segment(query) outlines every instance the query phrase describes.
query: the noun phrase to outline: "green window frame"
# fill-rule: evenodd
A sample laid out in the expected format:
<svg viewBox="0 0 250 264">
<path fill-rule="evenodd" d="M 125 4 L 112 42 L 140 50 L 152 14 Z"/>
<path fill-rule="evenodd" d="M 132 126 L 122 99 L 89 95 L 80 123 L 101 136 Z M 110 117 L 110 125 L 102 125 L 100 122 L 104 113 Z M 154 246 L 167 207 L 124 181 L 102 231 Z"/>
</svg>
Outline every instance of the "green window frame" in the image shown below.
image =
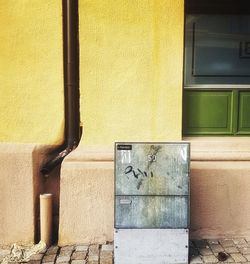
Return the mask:
<svg viewBox="0 0 250 264">
<path fill-rule="evenodd" d="M 184 104 L 183 127 L 185 136 L 186 135 L 246 135 L 250 134 L 250 90 L 231 89 L 233 90 L 225 89 L 221 90 L 197 89 L 184 89 Z"/>
<path fill-rule="evenodd" d="M 204 14 L 204 10 L 200 5 L 201 10 L 197 13 L 192 14 L 189 9 L 186 16 L 185 39 L 184 89 L 183 96 L 183 134 L 200 136 L 203 135 L 222 135 L 237 136 L 250 134 L 250 15 L 241 13 L 243 9 L 237 14 L 215 14 L 211 13 L 211 8 L 209 14 Z M 212 1 L 211 7 L 216 7 L 216 1 Z M 189 0 L 186 2 L 193 2 Z"/>
</svg>

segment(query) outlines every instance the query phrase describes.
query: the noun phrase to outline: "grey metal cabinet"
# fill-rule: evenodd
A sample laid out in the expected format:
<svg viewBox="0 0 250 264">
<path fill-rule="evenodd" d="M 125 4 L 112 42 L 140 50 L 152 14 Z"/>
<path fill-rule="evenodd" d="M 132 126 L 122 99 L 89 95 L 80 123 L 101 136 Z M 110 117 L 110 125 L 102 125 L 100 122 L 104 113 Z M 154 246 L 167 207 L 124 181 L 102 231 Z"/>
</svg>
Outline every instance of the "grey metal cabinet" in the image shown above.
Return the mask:
<svg viewBox="0 0 250 264">
<path fill-rule="evenodd" d="M 115 264 L 136 263 L 150 263 L 151 259 L 146 249 L 152 244 L 156 244 L 157 238 L 161 237 L 162 243 L 162 248 L 158 248 L 161 252 L 161 256 L 157 262 L 157 256 L 154 256 L 154 264 L 173 263 L 187 263 L 187 254 L 189 218 L 189 172 L 190 150 L 189 143 L 115 143 L 115 150 L 115 241 Z M 139 255 L 133 254 L 133 247 L 139 243 L 140 245 L 140 251 Z M 176 250 L 173 248 L 177 241 L 182 241 Z M 169 238 L 177 240 L 170 242 Z M 136 237 L 132 236 L 136 233 Z M 148 238 L 146 242 L 144 238 Z"/>
</svg>

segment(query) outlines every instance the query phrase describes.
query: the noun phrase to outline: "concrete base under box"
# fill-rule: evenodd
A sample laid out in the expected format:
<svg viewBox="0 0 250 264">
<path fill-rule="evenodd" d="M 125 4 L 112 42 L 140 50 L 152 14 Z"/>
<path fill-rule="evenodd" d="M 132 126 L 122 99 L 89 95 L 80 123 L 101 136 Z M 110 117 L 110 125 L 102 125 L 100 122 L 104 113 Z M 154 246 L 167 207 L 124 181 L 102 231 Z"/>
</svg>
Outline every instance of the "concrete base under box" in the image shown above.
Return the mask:
<svg viewBox="0 0 250 264">
<path fill-rule="evenodd" d="M 176 263 L 180 264 L 188 263 L 188 229 L 115 229 L 114 236 L 114 264 L 157 264 Z"/>
</svg>

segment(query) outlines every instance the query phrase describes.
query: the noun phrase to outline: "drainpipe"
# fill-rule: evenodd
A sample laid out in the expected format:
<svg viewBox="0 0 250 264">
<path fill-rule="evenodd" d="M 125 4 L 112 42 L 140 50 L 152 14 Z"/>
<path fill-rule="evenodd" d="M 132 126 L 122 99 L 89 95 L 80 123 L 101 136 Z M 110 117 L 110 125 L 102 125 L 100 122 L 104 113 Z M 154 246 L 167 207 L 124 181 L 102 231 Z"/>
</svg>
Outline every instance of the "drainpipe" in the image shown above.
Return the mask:
<svg viewBox="0 0 250 264">
<path fill-rule="evenodd" d="M 78 0 L 62 0 L 63 20 L 63 49 L 64 71 L 64 100 L 65 122 L 64 139 L 64 143 L 50 154 L 46 162 L 42 166 L 41 171 L 44 175 L 48 175 L 53 169 L 63 161 L 64 157 L 68 155 L 71 151 L 75 149 L 79 143 L 81 135 L 80 121 L 79 104 L 79 52 L 78 29 Z"/>
</svg>

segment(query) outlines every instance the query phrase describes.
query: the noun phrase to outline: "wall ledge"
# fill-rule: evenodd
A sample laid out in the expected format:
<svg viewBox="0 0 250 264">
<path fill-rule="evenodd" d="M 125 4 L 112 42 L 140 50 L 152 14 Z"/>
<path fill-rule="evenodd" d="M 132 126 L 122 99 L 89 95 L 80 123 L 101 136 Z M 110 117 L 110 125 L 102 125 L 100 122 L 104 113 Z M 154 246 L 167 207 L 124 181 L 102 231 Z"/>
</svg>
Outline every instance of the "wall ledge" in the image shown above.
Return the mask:
<svg viewBox="0 0 250 264">
<path fill-rule="evenodd" d="M 182 139 L 191 143 L 191 160 L 194 161 L 250 161 L 250 137 L 187 137 Z"/>
<path fill-rule="evenodd" d="M 250 137 L 188 137 L 184 137 L 183 141 L 191 143 L 191 161 L 250 161 Z M 65 158 L 64 162 L 114 162 L 114 146 L 98 146 L 80 146 L 72 152 Z"/>
</svg>

